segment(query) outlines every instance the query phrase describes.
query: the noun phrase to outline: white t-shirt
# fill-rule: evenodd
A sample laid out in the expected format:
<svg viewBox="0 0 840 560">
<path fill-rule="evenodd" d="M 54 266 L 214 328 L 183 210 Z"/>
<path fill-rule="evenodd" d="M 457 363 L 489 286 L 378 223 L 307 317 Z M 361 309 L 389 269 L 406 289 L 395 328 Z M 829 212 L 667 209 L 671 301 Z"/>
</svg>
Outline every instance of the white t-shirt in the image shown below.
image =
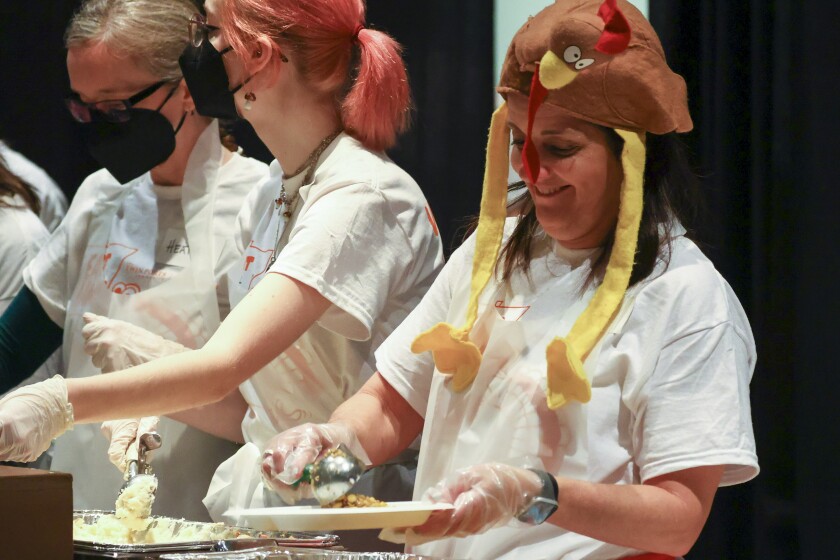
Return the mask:
<svg viewBox="0 0 840 560">
<path fill-rule="evenodd" d="M 573 403 L 552 412 L 545 404 L 545 345 L 552 336 L 566 334 L 548 324 L 548 338 L 519 350 L 483 348 L 489 380 L 479 377 L 464 393 L 452 393 L 446 386 L 447 376 L 437 373 L 430 353 L 415 355 L 408 349 L 416 336 L 439 322 L 463 325 L 463 299 L 468 292 L 475 240 L 473 236 L 456 251 L 422 302 L 376 352 L 377 369 L 426 421 L 414 498 L 455 470 L 479 463 L 496 462 L 544 469 L 559 475 L 600 483 L 631 484 L 680 470 L 707 465 L 726 465 L 721 486 L 744 482 L 757 474 L 758 468 L 750 415 L 749 385 L 755 362 L 755 345 L 746 316 L 731 288 L 692 242 L 681 235 L 673 240 L 673 253 L 666 271 L 661 267 L 628 294 L 629 303 L 596 348 L 599 354 L 585 366 L 593 387 L 593 399 L 586 405 Z M 412 552 L 431 556 L 484 559 L 507 558 L 605 559 L 626 556 L 634 551 L 606 544 L 547 524 L 531 528 L 520 527 L 501 527 L 475 537 L 442 540 L 413 548 Z M 532 261 L 532 284 L 520 273 L 496 301 L 483 300 L 480 317 L 504 317 L 503 323 L 527 320 L 545 287 L 561 285 L 566 276 L 589 272 L 590 256 L 549 249 Z M 580 298 L 581 283 L 575 280 L 542 304 L 557 302 L 556 322 L 560 322 L 564 307 Z M 477 334 L 479 322 L 471 335 L 480 348 L 488 339 L 487 333 Z"/>
<path fill-rule="evenodd" d="M 16 207 L 0 207 L 0 261 L 0 305 L 3 311 L 17 294 L 23 284 L 21 272 L 28 262 L 34 258 L 50 235 L 43 224 L 39 219 L 26 205 L 19 196 L 4 199 L 4 201 Z"/>
<path fill-rule="evenodd" d="M 80 278 L 82 262 L 88 242 L 88 230 L 98 194 L 109 190 L 108 196 L 118 196 L 123 188 L 107 170 L 102 169 L 89 176 L 82 184 L 74 197 L 66 219 L 54 233 L 41 252 L 24 271 L 24 282 L 37 296 L 49 317 L 63 329 L 68 300 Z M 222 319 L 229 313 L 227 271 L 237 258 L 236 248 L 232 238 L 236 218 L 246 194 L 265 176 L 266 166 L 259 161 L 233 153 L 231 159 L 219 168 L 217 193 L 213 216 L 213 229 L 219 251 L 214 266 L 220 312 Z M 157 242 L 158 261 L 172 262 L 167 247 L 172 245 L 172 250 L 181 255 L 177 234 L 184 231 L 184 220 L 180 199 L 181 187 L 155 187 L 150 195 L 158 199 L 159 219 L 155 230 L 162 235 Z M 170 272 L 165 265 L 156 270 L 165 276 Z M 150 224 L 141 224 L 140 227 L 155 227 Z"/>
<path fill-rule="evenodd" d="M 17 208 L 0 207 L 0 279 L 0 316 L 6 310 L 23 285 L 22 270 L 37 254 L 49 237 L 49 233 L 37 215 L 31 212 L 20 197 L 15 197 L 7 201 Z M 60 356 L 56 352 L 50 359 L 27 379 L 20 383 L 18 387 L 46 379 L 61 371 Z"/>
<path fill-rule="evenodd" d="M 41 203 L 39 217 L 49 231 L 54 231 L 66 213 L 68 205 L 66 197 L 52 178 L 41 168 L 21 154 L 13 150 L 0 141 L 0 155 L 6 162 L 8 168 L 16 175 L 32 186 Z"/>
<path fill-rule="evenodd" d="M 443 265 L 440 237 L 426 201 L 415 181 L 383 154 L 372 152 L 344 133 L 323 154 L 312 183 L 301 186 L 301 175 L 283 182 L 279 163 L 271 163 L 269 178 L 250 195 L 239 218 L 241 266 L 232 270 L 232 282 L 237 282 L 241 293 L 253 288 L 266 274 L 283 274 L 314 288 L 334 305 L 285 352 L 244 384 L 242 390 L 252 409 L 242 424 L 245 437 L 261 446 L 266 437 L 304 422 L 324 422 L 340 403 L 355 392 L 374 371 L 372 350 L 378 346 L 418 303 Z M 293 202 L 293 213 L 284 231 L 275 202 L 282 184 Z M 276 247 L 280 249 L 275 262 L 270 263 Z M 278 224 L 282 231 L 278 239 Z"/>
</svg>

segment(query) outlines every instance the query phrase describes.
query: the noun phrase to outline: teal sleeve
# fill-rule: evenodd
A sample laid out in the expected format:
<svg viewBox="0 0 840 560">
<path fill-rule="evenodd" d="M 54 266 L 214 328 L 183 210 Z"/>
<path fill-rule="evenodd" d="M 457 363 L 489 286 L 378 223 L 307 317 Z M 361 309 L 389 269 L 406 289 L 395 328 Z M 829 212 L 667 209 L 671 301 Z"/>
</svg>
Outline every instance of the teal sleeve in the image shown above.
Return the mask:
<svg viewBox="0 0 840 560">
<path fill-rule="evenodd" d="M 0 394 L 4 393 L 32 375 L 62 343 L 63 330 L 49 318 L 37 298 L 25 285 L 20 291 L 0 318 Z"/>
</svg>

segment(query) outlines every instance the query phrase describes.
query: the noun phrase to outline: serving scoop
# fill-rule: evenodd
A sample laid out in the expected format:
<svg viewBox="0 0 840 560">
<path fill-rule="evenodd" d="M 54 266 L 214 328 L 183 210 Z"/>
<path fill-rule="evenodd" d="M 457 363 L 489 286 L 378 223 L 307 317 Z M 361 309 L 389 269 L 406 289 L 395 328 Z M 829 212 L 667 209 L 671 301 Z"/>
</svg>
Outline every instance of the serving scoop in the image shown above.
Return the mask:
<svg viewBox="0 0 840 560">
<path fill-rule="evenodd" d="M 298 482 L 306 482 L 311 485 L 314 495 L 322 507 L 341 498 L 349 492 L 365 471 L 365 464 L 353 454 L 343 443 L 337 447 L 330 450 L 321 458 L 306 467 L 301 478 Z"/>
<path fill-rule="evenodd" d="M 129 486 L 143 481 L 143 477 L 150 477 L 156 479 L 151 466 L 146 460 L 146 452 L 160 448 L 162 444 L 162 440 L 160 436 L 157 432 L 149 432 L 140 436 L 139 443 L 137 450 L 137 456 L 129 459 L 125 475 L 125 481 L 120 489 L 119 494 L 126 490 Z M 157 484 L 154 485 L 156 490 Z M 131 451 L 128 452 L 133 455 Z"/>
</svg>

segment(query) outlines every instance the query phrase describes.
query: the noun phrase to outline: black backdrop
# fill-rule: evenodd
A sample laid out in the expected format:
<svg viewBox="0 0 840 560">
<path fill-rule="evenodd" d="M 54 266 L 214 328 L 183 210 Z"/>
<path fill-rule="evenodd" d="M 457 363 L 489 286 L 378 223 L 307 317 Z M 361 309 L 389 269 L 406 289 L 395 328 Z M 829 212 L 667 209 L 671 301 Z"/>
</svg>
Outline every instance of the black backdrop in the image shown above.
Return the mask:
<svg viewBox="0 0 840 560">
<path fill-rule="evenodd" d="M 840 478 L 834 468 L 840 456 L 840 368 L 834 355 L 840 342 L 833 322 L 840 308 L 835 274 L 840 270 L 837 209 L 840 199 L 834 174 L 838 156 L 835 126 L 840 123 L 840 110 L 835 100 L 839 88 L 840 51 L 836 43 L 840 12 L 840 3 L 798 0 L 651 0 L 651 19 L 663 41 L 672 66 L 686 77 L 696 129 L 687 137 L 696 154 L 708 196 L 710 215 L 701 229 L 710 255 L 732 285 L 750 315 L 759 357 L 751 388 L 754 424 L 762 473 L 752 483 L 720 491 L 709 523 L 689 559 L 823 559 L 840 557 L 835 542 L 839 525 L 835 504 L 840 495 Z"/>
<path fill-rule="evenodd" d="M 840 456 L 840 370 L 832 353 L 840 346 L 833 320 L 840 309 L 834 274 L 840 270 L 837 209 L 840 198 L 833 171 L 839 157 L 834 126 L 840 123 L 840 110 L 834 98 L 839 90 L 840 50 L 834 43 L 840 21 L 840 3 L 795 0 L 650 0 L 652 21 L 662 37 L 672 66 L 686 77 L 696 128 L 687 138 L 703 177 L 710 209 L 700 231 L 707 252 L 734 287 L 750 316 L 760 356 L 751 391 L 762 474 L 750 484 L 720 490 L 709 524 L 688 559 L 819 559 L 836 557 L 834 538 L 839 526 L 833 507 L 840 495 L 840 477 L 834 471 Z M 370 23 L 393 34 L 404 44 L 416 103 L 415 126 L 391 155 L 419 181 L 434 208 L 448 249 L 456 239 L 456 230 L 478 206 L 486 131 L 492 106 L 492 13 L 490 0 L 444 0 L 416 1 L 368 0 Z M 0 5 L 0 136 L 46 168 L 71 196 L 81 179 L 94 168 L 78 139 L 60 100 L 67 86 L 60 35 L 77 2 L 69 0 L 4 0 Z M 244 145 L 257 155 L 263 154 L 243 125 L 239 132 Z"/>
</svg>

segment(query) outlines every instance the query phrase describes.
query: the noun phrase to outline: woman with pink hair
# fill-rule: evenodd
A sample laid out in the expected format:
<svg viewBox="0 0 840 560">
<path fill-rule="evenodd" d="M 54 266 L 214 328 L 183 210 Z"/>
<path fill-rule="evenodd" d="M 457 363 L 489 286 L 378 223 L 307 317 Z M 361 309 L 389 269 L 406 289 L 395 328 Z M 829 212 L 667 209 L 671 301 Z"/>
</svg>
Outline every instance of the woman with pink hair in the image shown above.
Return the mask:
<svg viewBox="0 0 840 560">
<path fill-rule="evenodd" d="M 206 15 L 197 15 L 190 21 L 190 43 L 179 61 L 200 114 L 217 117 L 241 116 L 249 121 L 276 159 L 264 181 L 251 193 L 240 215 L 237 242 L 243 257 L 231 274 L 231 313 L 202 349 L 181 352 L 120 372 L 86 379 L 52 379 L 0 400 L 0 459 L 25 460 L 40 453 L 52 440 L 75 424 L 179 412 L 176 418 L 216 435 L 248 443 L 219 469 L 204 503 L 215 518 L 232 506 L 268 505 L 277 495 L 263 491 L 259 466 L 266 443 L 274 434 L 306 422 L 322 422 L 374 372 L 373 351 L 417 304 L 442 266 L 441 244 L 432 215 L 417 184 L 384 154 L 407 125 L 410 103 L 406 73 L 397 43 L 384 33 L 366 28 L 362 0 L 207 0 Z M 132 326 L 93 316 L 85 329 L 88 351 L 96 364 L 118 359 L 124 343 L 141 335 Z M 112 423 L 112 461 L 124 464 L 126 447 L 137 437 L 136 421 Z"/>
</svg>

